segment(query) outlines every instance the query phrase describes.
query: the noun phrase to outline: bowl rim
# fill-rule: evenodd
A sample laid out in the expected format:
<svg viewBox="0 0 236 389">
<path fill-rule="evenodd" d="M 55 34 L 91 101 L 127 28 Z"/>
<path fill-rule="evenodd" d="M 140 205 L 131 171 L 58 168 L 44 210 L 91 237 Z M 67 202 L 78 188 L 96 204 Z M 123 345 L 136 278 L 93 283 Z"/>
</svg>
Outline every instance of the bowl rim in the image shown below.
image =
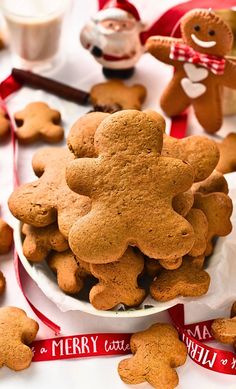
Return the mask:
<svg viewBox="0 0 236 389">
<path fill-rule="evenodd" d="M 64 298 L 63 301 L 58 301 L 47 296 L 46 291 L 41 284 L 41 279 L 37 276 L 37 272 L 34 269 L 34 264 L 31 265 L 23 253 L 22 234 L 21 230 L 23 223 L 16 219 L 15 218 L 16 222 L 14 228 L 14 238 L 16 250 L 20 261 L 28 275 L 30 276 L 47 298 L 51 301 L 63 312 L 69 311 L 73 309 L 67 307 L 67 304 L 65 304 L 64 300 L 72 299 L 77 301 L 78 307 L 72 310 L 84 312 L 95 316 L 115 318 L 134 318 L 143 317 L 151 315 L 162 312 L 177 304 L 172 300 L 169 302 L 161 303 L 157 303 L 161 305 L 157 306 L 145 308 L 132 309 L 124 311 L 123 310 L 117 311 L 107 310 L 109 311 L 98 310 L 92 306 L 89 302 L 82 301 L 72 296 L 66 294 L 60 289 L 56 283 L 54 284 L 59 288 L 55 296 L 59 298 L 59 294 L 63 294 Z M 165 306 L 161 306 L 162 304 Z"/>
</svg>

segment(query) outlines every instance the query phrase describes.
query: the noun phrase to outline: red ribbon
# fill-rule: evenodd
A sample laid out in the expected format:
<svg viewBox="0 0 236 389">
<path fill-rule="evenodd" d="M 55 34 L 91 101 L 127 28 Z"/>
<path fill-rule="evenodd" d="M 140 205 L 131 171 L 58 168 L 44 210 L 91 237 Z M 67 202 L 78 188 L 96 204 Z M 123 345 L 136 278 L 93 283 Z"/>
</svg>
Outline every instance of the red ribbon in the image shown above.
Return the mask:
<svg viewBox="0 0 236 389">
<path fill-rule="evenodd" d="M 33 361 L 35 362 L 44 361 L 90 357 L 105 356 L 126 355 L 130 353 L 130 340 L 131 334 L 123 333 L 125 334 L 105 333 L 98 333 L 94 334 L 87 334 L 53 338 L 54 339 L 37 340 L 32 343 L 32 349 L 34 353 Z"/>
<path fill-rule="evenodd" d="M 186 345 L 187 347 L 188 354 L 193 361 L 199 365 L 209 370 L 224 374 L 232 375 L 236 375 L 236 354 L 232 352 L 211 347 L 201 342 L 204 341 L 209 341 L 214 339 L 211 334 L 211 325 L 213 320 L 205 321 L 188 325 L 185 325 L 184 316 L 184 304 L 178 304 L 168 310 L 173 323 L 179 333 L 182 340 Z"/>
</svg>

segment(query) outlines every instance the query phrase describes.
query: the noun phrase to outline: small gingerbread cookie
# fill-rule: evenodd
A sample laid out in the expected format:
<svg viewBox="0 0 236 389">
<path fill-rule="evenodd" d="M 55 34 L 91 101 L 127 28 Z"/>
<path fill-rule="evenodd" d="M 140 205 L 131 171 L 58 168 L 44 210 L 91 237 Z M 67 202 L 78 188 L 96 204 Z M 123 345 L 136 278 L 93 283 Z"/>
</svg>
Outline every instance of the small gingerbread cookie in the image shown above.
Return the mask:
<svg viewBox="0 0 236 389">
<path fill-rule="evenodd" d="M 91 209 L 91 202 L 89 198 L 84 196 L 79 195 L 70 190 L 66 183 L 65 176 L 66 165 L 75 158 L 67 149 L 61 148 L 46 148 L 38 151 L 33 158 L 33 169 L 39 179 L 33 182 L 22 185 L 15 190 L 9 199 L 9 207 L 13 215 L 24 223 L 29 224 L 35 227 L 45 227 L 57 221 L 60 232 L 67 239 L 71 225 L 83 215 L 84 215 Z"/>
<path fill-rule="evenodd" d="M 173 389 L 178 385 L 179 381 L 175 368 L 184 364 L 187 357 L 187 349 L 184 343 L 179 340 L 178 332 L 170 324 L 158 323 L 153 325 L 148 329 L 144 331 L 131 335 L 130 345 L 133 356 L 123 360 L 119 363 L 118 370 L 121 379 L 127 384 L 138 384 L 148 382 L 154 389 Z"/>
<path fill-rule="evenodd" d="M 39 262 L 44 260 L 50 252 L 52 250 L 59 252 L 63 252 L 69 248 L 68 242 L 58 229 L 57 223 L 55 223 L 43 228 L 38 228 L 31 226 L 25 223 L 22 228 L 22 232 L 25 236 L 23 243 L 23 253 L 27 259 L 33 262 Z"/>
<path fill-rule="evenodd" d="M 59 125 L 61 121 L 61 117 L 60 112 L 50 108 L 46 103 L 40 102 L 35 102 L 29 104 L 21 111 L 16 112 L 14 116 L 17 125 L 16 134 L 18 139 L 21 143 L 28 144 L 35 142 L 39 140 L 45 141 L 49 143 L 56 143 L 61 141 L 64 136 L 64 132 L 63 128 Z"/>
<path fill-rule="evenodd" d="M 165 269 L 161 270 L 150 286 L 150 293 L 153 298 L 158 301 L 168 301 L 173 299 L 179 296 L 188 297 L 194 297 L 204 295 L 208 290 L 210 282 L 210 277 L 207 272 L 201 269 L 192 262 L 189 258 L 185 258 L 182 263 L 181 267 L 175 270 L 167 270 Z"/>
<path fill-rule="evenodd" d="M 6 285 L 6 281 L 4 276 L 2 272 L 0 270 L 0 296 L 4 293 Z"/>
<path fill-rule="evenodd" d="M 202 193 L 203 194 L 207 194 L 217 192 L 228 194 L 229 190 L 227 181 L 222 173 L 217 171 L 218 170 L 214 170 L 210 176 L 203 181 L 196 183 L 194 183 L 191 189 L 193 193 L 198 192 Z"/>
<path fill-rule="evenodd" d="M 204 136 L 191 136 L 181 139 L 177 139 L 167 135 L 164 135 L 163 143 L 162 156 L 166 156 L 174 158 L 178 158 L 189 163 L 194 170 L 195 182 L 201 181 L 205 179 L 212 173 L 216 166 L 219 160 L 219 151 L 215 141 L 213 141 Z"/>
<path fill-rule="evenodd" d="M 212 193 L 205 195 L 199 193 L 195 193 L 194 208 L 202 210 L 206 217 L 208 222 L 207 249 L 206 247 L 205 255 L 208 256 L 213 253 L 213 245 L 212 241 L 214 237 L 219 236 L 225 236 L 229 234 L 232 229 L 232 225 L 230 221 L 230 217 L 232 213 L 233 208 L 232 201 L 229 196 L 224 193 Z"/>
<path fill-rule="evenodd" d="M 8 120 L 6 112 L 0 107 L 0 141 L 4 139 L 10 132 L 10 121 Z"/>
<path fill-rule="evenodd" d="M 0 367 L 4 366 L 4 365 L 13 370 L 18 371 L 28 368 L 31 363 L 33 353 L 30 347 L 28 347 L 34 340 L 37 334 L 39 327 L 37 322 L 27 317 L 26 313 L 21 309 L 14 307 L 2 307 L 0 310 Z"/>
<path fill-rule="evenodd" d="M 76 192 L 90 197 L 92 201 L 92 210 L 86 216 L 79 219 L 72 227 L 69 234 L 69 245 L 77 257 L 86 262 L 101 264 L 112 262 L 121 258 L 129 245 L 136 246 L 148 257 L 158 259 L 175 259 L 187 254 L 193 244 L 194 236 L 192 227 L 183 217 L 175 212 L 172 207 L 173 198 L 180 193 L 186 192 L 193 183 L 193 169 L 187 164 L 178 159 L 161 156 L 163 138 L 162 125 L 146 113 L 134 110 L 124 110 L 111 115 L 101 122 L 95 134 L 95 143 L 99 158 L 91 158 L 77 159 L 68 164 L 66 175 L 68 186 Z"/>
<path fill-rule="evenodd" d="M 97 309 L 104 310 L 108 310 L 113 308 L 117 305 L 121 303 L 130 307 L 137 306 L 141 304 L 145 297 L 145 290 L 140 288 L 138 285 L 137 279 L 144 267 L 144 259 L 141 253 L 134 252 L 134 250 L 129 247 L 124 254 L 118 261 L 102 265 L 91 264 L 90 267 L 91 272 L 100 282 L 92 288 L 89 295 L 89 299 L 92 305 Z"/>
<path fill-rule="evenodd" d="M 236 134 L 234 133 L 230 133 L 220 142 L 217 143 L 218 147 L 220 151 L 220 159 L 218 164 L 216 168 L 216 170 L 224 174 L 236 171 Z"/>
<path fill-rule="evenodd" d="M 234 303 L 231 310 L 231 318 L 222 319 L 218 319 L 214 320 L 213 325 L 212 323 L 211 331 L 214 338 L 221 343 L 232 344 L 236 351 L 236 322 L 235 307 L 235 303 Z"/>
<path fill-rule="evenodd" d="M 85 115 L 78 119 L 72 127 L 67 138 L 67 144 L 72 153 L 77 157 L 97 157 L 94 149 L 94 135 L 99 125 L 103 120 L 109 116 L 109 114 L 101 112 L 92 112 Z"/>
<path fill-rule="evenodd" d="M 57 274 L 57 279 L 58 285 L 65 293 L 72 294 L 78 294 L 83 287 L 84 283 L 84 279 L 87 277 L 88 273 L 78 265 L 74 255 L 70 249 L 66 251 L 61 253 L 51 253 L 47 261 L 48 264 L 52 271 Z"/>
<path fill-rule="evenodd" d="M 231 52 L 233 41 L 233 34 L 228 24 L 213 11 L 205 9 L 193 9 L 185 14 L 181 20 L 180 25 L 182 39 L 159 36 L 154 36 L 149 38 L 146 43 L 146 49 L 157 59 L 167 64 L 174 66 L 175 70 L 174 75 L 161 97 L 160 103 L 163 110 L 168 116 L 172 117 L 178 115 L 192 104 L 197 119 L 204 129 L 209 133 L 213 133 L 219 130 L 222 124 L 222 93 L 221 91 L 223 86 L 236 89 L 236 64 L 225 56 Z"/>
<path fill-rule="evenodd" d="M 114 79 L 105 82 L 97 84 L 93 86 L 90 92 L 90 98 L 93 105 L 104 106 L 111 106 L 117 104 L 123 109 L 132 109 L 141 110 L 142 105 L 145 100 L 147 92 L 146 88 L 142 85 L 136 84 L 138 85 L 129 86 L 125 85 L 123 81 Z"/>
<path fill-rule="evenodd" d="M 10 251 L 13 241 L 13 231 L 11 227 L 2 219 L 0 217 L 0 255 L 6 254 Z"/>
</svg>

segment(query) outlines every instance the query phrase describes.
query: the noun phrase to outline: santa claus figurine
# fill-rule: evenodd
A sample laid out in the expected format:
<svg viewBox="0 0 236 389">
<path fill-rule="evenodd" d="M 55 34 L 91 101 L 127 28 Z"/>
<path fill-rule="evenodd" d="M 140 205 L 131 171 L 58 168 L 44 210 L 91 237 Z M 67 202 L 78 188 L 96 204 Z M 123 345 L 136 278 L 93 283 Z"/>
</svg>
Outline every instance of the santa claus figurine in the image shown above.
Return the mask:
<svg viewBox="0 0 236 389">
<path fill-rule="evenodd" d="M 80 39 L 83 46 L 90 51 L 94 57 L 103 67 L 103 73 L 108 78 L 127 78 L 131 77 L 134 71 L 134 66 L 144 51 L 144 47 L 142 43 L 141 33 L 144 29 L 144 24 L 141 22 L 139 13 L 133 4 L 126 0 L 113 0 L 108 2 L 102 10 L 101 10 L 86 24 L 81 33 Z"/>
</svg>

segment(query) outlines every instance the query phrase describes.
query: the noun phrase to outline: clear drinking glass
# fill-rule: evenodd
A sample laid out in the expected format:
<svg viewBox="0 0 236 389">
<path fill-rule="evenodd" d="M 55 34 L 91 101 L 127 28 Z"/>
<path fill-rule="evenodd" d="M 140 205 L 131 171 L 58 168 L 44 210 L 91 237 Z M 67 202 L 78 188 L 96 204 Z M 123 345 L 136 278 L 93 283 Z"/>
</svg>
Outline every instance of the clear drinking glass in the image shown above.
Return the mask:
<svg viewBox="0 0 236 389">
<path fill-rule="evenodd" d="M 64 18 L 71 0 L 0 0 L 0 6 L 6 21 L 8 29 L 11 50 L 15 57 L 14 63 L 19 66 L 24 68 L 31 69 L 39 68 L 40 69 L 49 69 L 55 67 L 60 59 L 60 44 Z"/>
</svg>

